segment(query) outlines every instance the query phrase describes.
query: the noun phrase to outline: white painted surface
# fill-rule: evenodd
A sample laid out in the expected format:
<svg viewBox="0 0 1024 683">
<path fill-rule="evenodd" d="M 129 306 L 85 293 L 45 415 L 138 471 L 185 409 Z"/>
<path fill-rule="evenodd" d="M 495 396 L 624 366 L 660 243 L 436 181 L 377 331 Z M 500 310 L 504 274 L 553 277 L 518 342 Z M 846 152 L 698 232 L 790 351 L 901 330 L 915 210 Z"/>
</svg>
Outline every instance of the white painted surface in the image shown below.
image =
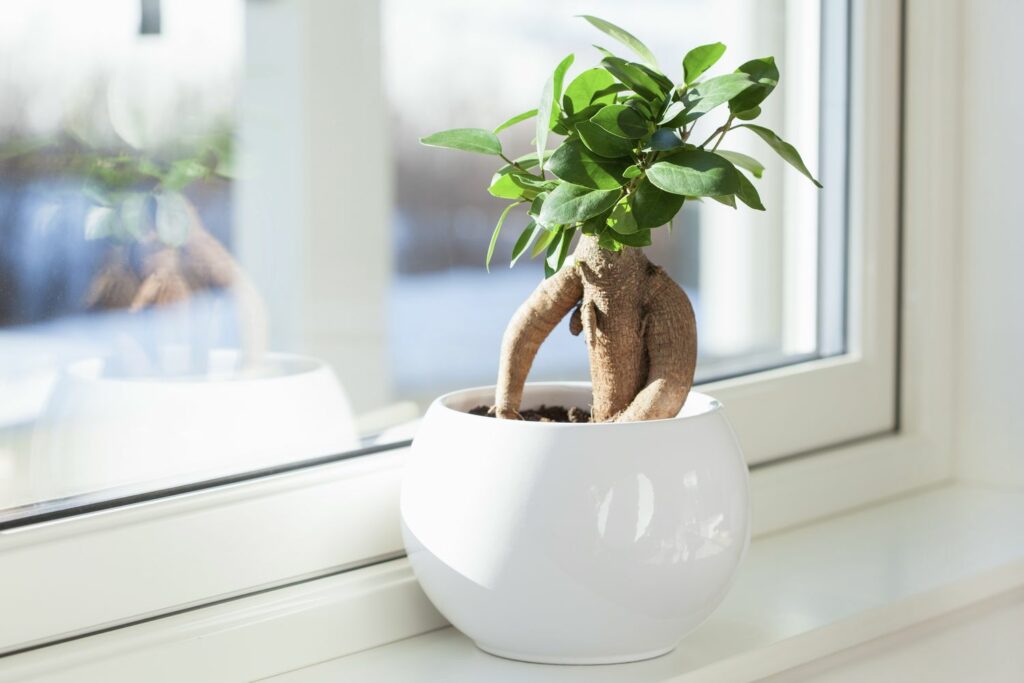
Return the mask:
<svg viewBox="0 0 1024 683">
<path fill-rule="evenodd" d="M 884 638 L 765 680 L 765 683 L 845 683 L 923 681 L 930 683 L 963 683 L 969 681 L 983 681 L 987 683 L 1018 683 L 1024 679 L 1024 648 L 1020 647 L 1024 626 L 1024 593 L 1018 592 L 1004 600 L 972 607 L 931 623 L 916 627 L 890 638 Z"/>
<path fill-rule="evenodd" d="M 1024 392 L 1024 267 L 1024 193 L 1020 189 L 1021 171 L 1019 160 L 1024 157 L 1024 90 L 1006 87 L 1004 78 L 1011 65 L 1024 62 L 1024 41 L 1020 38 L 1024 20 L 1024 4 L 1015 0 L 972 0 L 961 5 L 964 39 L 963 92 L 952 100 L 963 106 L 962 165 L 963 209 L 961 238 L 961 265 L 958 390 L 959 442 L 963 454 L 962 475 L 1002 484 L 1024 485 Z"/>
<path fill-rule="evenodd" d="M 403 534 L 410 563 L 434 606 L 485 650 L 513 659 L 568 664 L 613 663 L 649 658 L 669 651 L 722 601 L 747 546 L 750 533 L 747 469 L 735 437 L 717 399 L 692 391 L 678 417 L 627 423 L 567 424 L 498 420 L 464 412 L 493 398 L 493 386 L 444 395 L 432 404 L 412 447 L 401 496 Z M 522 406 L 559 405 L 585 407 L 591 402 L 590 383 L 527 383 Z"/>
<path fill-rule="evenodd" d="M 309 667 L 272 679 L 277 683 L 318 683 L 322 681 L 370 681 L 385 683 L 465 682 L 596 683 L 619 681 L 632 683 L 758 680 L 953 612 L 986 599 L 1002 600 L 1019 593 L 1024 584 L 1024 493 L 1011 493 L 980 487 L 958 486 L 942 488 L 754 541 L 734 587 L 719 610 L 672 653 L 664 657 L 627 665 L 568 667 L 513 662 L 482 653 L 454 629 L 445 629 Z"/>
</svg>

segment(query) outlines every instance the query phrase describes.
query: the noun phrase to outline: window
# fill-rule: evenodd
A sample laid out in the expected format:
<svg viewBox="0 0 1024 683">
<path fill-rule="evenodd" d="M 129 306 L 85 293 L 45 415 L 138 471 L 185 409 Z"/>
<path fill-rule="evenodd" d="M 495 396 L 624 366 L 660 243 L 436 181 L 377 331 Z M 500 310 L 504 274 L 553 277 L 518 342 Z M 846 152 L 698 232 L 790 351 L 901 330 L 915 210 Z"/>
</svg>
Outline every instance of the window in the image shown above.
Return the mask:
<svg viewBox="0 0 1024 683">
<path fill-rule="evenodd" d="M 123 571 L 168 579 L 166 594 L 76 595 L 83 608 L 0 636 L 0 649 L 329 571 L 397 551 L 393 504 L 395 452 L 348 461 L 363 480 L 302 467 L 385 449 L 410 435 L 399 427 L 442 390 L 493 382 L 499 340 L 507 318 L 540 276 L 536 263 L 482 271 L 483 255 L 498 208 L 482 187 L 491 164 L 417 146 L 416 137 L 452 125 L 494 125 L 509 113 L 530 107 L 548 71 L 570 50 L 585 63 L 596 34 L 572 15 L 586 11 L 635 29 L 669 65 L 691 44 L 719 39 L 730 46 L 723 63 L 775 53 L 785 79 L 771 102 L 771 125 L 800 148 L 827 188 L 819 194 L 780 165 L 769 165 L 761 192 L 771 211 L 763 216 L 706 203 L 689 206 L 671 235 L 662 231 L 652 252 L 694 296 L 701 327 L 700 378 L 724 403 L 753 464 L 893 429 L 895 408 L 897 116 L 896 35 L 891 10 L 808 0 L 652 1 L 628 10 L 608 0 L 530 6 L 452 0 L 369 3 L 215 1 L 194 9 L 187 0 L 109 0 L 102 11 L 70 0 L 49 0 L 8 7 L 0 50 L 5 96 L 0 114 L 0 544 L 69 543 L 70 533 L 37 522 L 65 516 L 78 527 L 154 545 L 114 570 L 84 552 L 97 580 L 112 581 Z M 188 296 L 131 311 L 135 295 L 102 312 L 87 304 L 98 273 L 111 264 L 150 275 L 149 250 L 198 234 L 215 240 L 232 276 L 196 287 L 196 273 L 185 278 Z M 158 533 L 70 515 L 189 491 L 218 518 L 179 529 L 173 516 L 190 504 L 187 495 L 166 499 Z M 543 349 L 532 379 L 586 377 L 583 343 L 560 329 Z M 184 578 L 162 535 L 188 539 L 193 552 L 233 549 L 217 576 Z M 123 155 L 143 177 L 126 182 L 102 173 L 99 193 L 89 169 L 114 167 Z M 37 565 L 27 551 L 6 564 L 12 592 Z M 759 141 L 733 133 L 728 145 L 774 163 Z M 139 506 L 117 510 L 108 519 L 155 520 L 158 514 Z M 253 536 L 261 523 L 282 536 L 272 545 Z M 527 146 L 529 131 L 511 129 L 507 144 Z M 848 106 L 861 101 L 886 102 L 870 110 Z M 346 543 L 322 541 L 342 528 Z M 364 515 L 352 526 L 341 513 Z M 131 106 L 118 115 L 118 95 Z M 498 250 L 508 255 L 510 230 Z"/>
</svg>

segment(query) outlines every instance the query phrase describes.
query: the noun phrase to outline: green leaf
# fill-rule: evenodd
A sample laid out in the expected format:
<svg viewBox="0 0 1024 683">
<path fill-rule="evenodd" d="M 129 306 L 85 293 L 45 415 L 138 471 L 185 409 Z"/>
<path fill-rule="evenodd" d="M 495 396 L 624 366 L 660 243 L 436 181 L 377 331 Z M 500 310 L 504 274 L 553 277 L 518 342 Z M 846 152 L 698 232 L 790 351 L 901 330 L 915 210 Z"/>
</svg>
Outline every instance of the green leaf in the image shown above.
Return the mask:
<svg viewBox="0 0 1024 683">
<path fill-rule="evenodd" d="M 786 142 L 774 132 L 767 128 L 753 124 L 742 124 L 733 128 L 748 128 L 754 132 L 788 163 L 813 182 L 817 187 L 822 188 L 821 183 L 815 179 L 805 165 L 798 152 L 792 145 Z"/>
<path fill-rule="evenodd" d="M 657 60 L 649 48 L 633 35 L 621 28 L 611 23 L 599 18 L 588 15 L 579 15 L 599 30 L 628 47 L 645 61 L 650 66 L 657 68 Z"/>
<path fill-rule="evenodd" d="M 714 196 L 710 197 L 717 202 L 733 209 L 738 208 L 735 201 L 735 197 L 732 193 L 727 195 Z"/>
<path fill-rule="evenodd" d="M 581 225 L 581 232 L 586 235 L 595 235 L 601 232 L 607 224 L 607 221 L 611 213 L 611 208 L 602 213 L 585 221 Z"/>
<path fill-rule="evenodd" d="M 632 139 L 640 139 L 651 132 L 651 125 L 632 108 L 624 105 L 612 104 L 601 108 L 589 121 L 610 134 L 621 138 Z"/>
<path fill-rule="evenodd" d="M 492 132 L 496 134 L 518 123 L 533 117 L 537 115 L 538 111 L 537 109 L 532 109 L 517 115 L 509 119 L 494 129 Z"/>
<path fill-rule="evenodd" d="M 481 154 L 499 156 L 502 152 L 501 143 L 495 134 L 487 130 L 475 128 L 463 128 L 443 131 L 421 138 L 420 142 L 425 145 Z"/>
<path fill-rule="evenodd" d="M 608 219 L 607 224 L 610 228 L 620 235 L 628 235 L 637 232 L 639 228 L 632 212 L 630 204 L 626 201 L 617 203 L 613 209 Z"/>
<path fill-rule="evenodd" d="M 511 257 L 510 268 L 513 267 L 520 257 L 540 233 L 546 231 L 543 227 L 538 225 L 536 222 L 531 220 L 524 229 L 513 248 Z"/>
<path fill-rule="evenodd" d="M 663 114 L 658 124 L 659 126 L 669 128 L 678 128 L 686 123 L 686 117 L 687 109 L 685 104 L 681 102 L 673 102 L 666 110 Z"/>
<path fill-rule="evenodd" d="M 737 152 L 719 149 L 714 153 L 725 158 L 735 165 L 748 171 L 756 178 L 761 178 L 764 171 L 764 166 L 757 160 L 747 155 Z"/>
<path fill-rule="evenodd" d="M 501 228 L 506 218 L 512 209 L 523 202 L 515 202 L 507 206 L 500 215 L 491 237 L 486 255 L 485 268 L 489 273 L 489 267 Z"/>
<path fill-rule="evenodd" d="M 512 171 L 511 167 L 505 167 L 510 170 L 504 172 L 500 171 L 496 173 L 492 176 L 491 183 L 488 188 L 488 192 L 495 197 L 507 199 L 517 199 L 521 197 L 523 193 L 523 189 L 512 180 Z"/>
<path fill-rule="evenodd" d="M 598 245 L 602 248 L 610 251 L 617 252 L 622 251 L 623 244 L 616 239 L 617 234 L 610 230 L 605 230 L 598 234 Z"/>
<path fill-rule="evenodd" d="M 779 73 L 773 57 L 765 57 L 747 62 L 739 67 L 736 73 L 745 73 L 754 85 L 730 101 L 729 106 L 732 113 L 748 111 L 758 106 L 772 91 L 777 85 L 779 78 Z"/>
<path fill-rule="evenodd" d="M 684 78 L 687 85 L 691 84 L 719 60 L 726 50 L 726 46 L 719 42 L 695 47 L 687 53 L 683 60 Z"/>
<path fill-rule="evenodd" d="M 669 223 L 682 207 L 685 200 L 684 196 L 664 191 L 653 185 L 648 179 L 644 178 L 638 184 L 630 199 L 632 211 L 636 222 L 639 228 L 655 228 Z"/>
<path fill-rule="evenodd" d="M 542 227 L 543 232 L 539 236 L 531 250 L 530 258 L 534 258 L 547 249 L 550 245 L 559 235 L 560 231 L 556 229 L 554 230 L 547 229 Z"/>
<path fill-rule="evenodd" d="M 574 55 L 570 54 L 559 63 L 551 77 L 545 83 L 538 108 L 535 139 L 536 143 L 536 150 L 538 157 L 542 156 L 546 147 L 549 131 L 557 123 L 558 103 L 564 75 L 574 59 Z"/>
<path fill-rule="evenodd" d="M 652 150 L 659 151 L 668 151 L 682 146 L 682 141 L 670 128 L 660 128 L 655 131 L 650 140 L 649 145 Z"/>
<path fill-rule="evenodd" d="M 615 91 L 609 89 L 617 85 L 613 76 L 605 69 L 598 67 L 581 72 L 566 88 L 562 101 L 563 110 L 568 116 L 594 104 L 602 104 L 614 101 Z"/>
<path fill-rule="evenodd" d="M 621 82 L 638 94 L 645 98 L 653 100 L 661 100 L 665 98 L 666 93 L 655 79 L 654 79 L 637 64 L 615 57 L 605 57 L 602 61 L 602 65 Z"/>
<path fill-rule="evenodd" d="M 625 245 L 638 248 L 649 246 L 652 244 L 651 233 L 651 229 L 642 229 L 630 234 L 615 234 L 615 239 L 619 242 Z"/>
<path fill-rule="evenodd" d="M 564 264 L 569 252 L 570 245 L 575 233 L 575 229 L 567 228 L 562 231 L 556 247 L 553 250 L 549 248 L 550 254 L 546 260 L 546 266 L 551 269 L 551 274 L 559 271 Z"/>
<path fill-rule="evenodd" d="M 752 120 L 757 118 L 761 113 L 761 108 L 757 106 L 753 108 L 745 111 L 734 112 L 734 116 L 738 119 L 743 120 Z"/>
<path fill-rule="evenodd" d="M 613 206 L 621 194 L 620 189 L 606 190 L 596 190 L 568 183 L 562 183 L 546 197 L 538 222 L 545 225 L 578 223 L 598 215 Z"/>
<path fill-rule="evenodd" d="M 633 149 L 633 141 L 613 135 L 589 121 L 579 121 L 575 127 L 580 138 L 589 150 L 600 156 L 613 159 L 627 157 L 631 160 L 631 153 Z"/>
<path fill-rule="evenodd" d="M 741 173 L 737 173 L 739 184 L 739 188 L 735 194 L 744 204 L 753 209 L 761 211 L 765 210 L 758 193 L 756 189 L 749 179 Z"/>
<path fill-rule="evenodd" d="M 609 190 L 620 187 L 623 182 L 622 173 L 629 164 L 627 160 L 613 160 L 600 157 L 592 152 L 578 139 L 568 139 L 552 154 L 545 167 L 559 178 L 569 183 L 593 189 Z"/>
<path fill-rule="evenodd" d="M 653 164 L 647 171 L 647 176 L 653 185 L 667 192 L 688 196 L 717 196 L 735 193 L 738 188 L 737 171 L 728 161 L 710 152 L 697 149 L 687 149 L 674 154 L 666 159 Z"/>
<path fill-rule="evenodd" d="M 683 121 L 688 123 L 697 119 L 721 105 L 734 99 L 755 85 L 745 73 L 734 73 L 715 77 L 701 83 L 687 91 L 684 100 L 687 111 Z"/>
<path fill-rule="evenodd" d="M 642 174 L 642 170 L 636 165 L 632 165 L 627 167 L 623 173 L 623 177 L 629 179 L 636 178 Z"/>
</svg>

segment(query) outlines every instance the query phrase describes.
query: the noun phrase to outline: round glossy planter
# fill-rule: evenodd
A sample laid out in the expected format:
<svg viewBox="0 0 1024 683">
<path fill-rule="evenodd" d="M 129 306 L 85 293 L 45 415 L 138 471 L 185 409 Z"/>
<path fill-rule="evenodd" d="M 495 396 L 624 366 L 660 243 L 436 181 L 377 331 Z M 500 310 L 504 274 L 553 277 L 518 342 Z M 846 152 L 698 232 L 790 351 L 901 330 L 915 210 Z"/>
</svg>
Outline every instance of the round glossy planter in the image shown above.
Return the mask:
<svg viewBox="0 0 1024 683">
<path fill-rule="evenodd" d="M 633 661 L 665 654 L 713 611 L 725 594 L 749 542 L 748 472 L 735 437 L 716 399 L 692 391 L 681 414 L 673 419 L 617 424 L 558 424 L 500 420 L 467 414 L 472 407 L 493 402 L 493 386 L 451 393 L 434 401 L 415 440 L 401 498 L 403 533 L 411 564 L 425 592 L 442 614 L 484 650 L 508 658 L 544 663 L 591 664 Z M 586 383 L 528 384 L 523 405 L 553 404 L 586 407 L 592 394 Z"/>
</svg>

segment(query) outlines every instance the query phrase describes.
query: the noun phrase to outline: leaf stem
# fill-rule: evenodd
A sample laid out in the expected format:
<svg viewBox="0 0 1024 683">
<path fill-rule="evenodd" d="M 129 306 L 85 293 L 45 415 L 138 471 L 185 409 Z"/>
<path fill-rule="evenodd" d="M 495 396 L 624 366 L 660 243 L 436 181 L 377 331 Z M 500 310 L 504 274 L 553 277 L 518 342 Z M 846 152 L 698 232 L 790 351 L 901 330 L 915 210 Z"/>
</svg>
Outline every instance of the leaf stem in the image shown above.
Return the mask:
<svg viewBox="0 0 1024 683">
<path fill-rule="evenodd" d="M 534 175 L 527 170 L 516 162 L 510 159 L 502 153 L 498 155 L 509 165 L 528 175 Z M 538 163 L 541 167 L 542 175 L 543 173 L 543 169 L 542 164 L 540 164 L 540 159 L 538 159 Z M 540 177 L 543 179 L 543 175 Z"/>
<path fill-rule="evenodd" d="M 724 124 L 711 133 L 711 135 L 699 146 L 703 150 L 717 135 L 718 138 L 711 150 L 712 152 L 716 151 L 719 145 L 724 138 L 725 134 L 731 129 L 731 125 L 735 118 L 735 115 L 730 115 L 725 124 Z"/>
</svg>

